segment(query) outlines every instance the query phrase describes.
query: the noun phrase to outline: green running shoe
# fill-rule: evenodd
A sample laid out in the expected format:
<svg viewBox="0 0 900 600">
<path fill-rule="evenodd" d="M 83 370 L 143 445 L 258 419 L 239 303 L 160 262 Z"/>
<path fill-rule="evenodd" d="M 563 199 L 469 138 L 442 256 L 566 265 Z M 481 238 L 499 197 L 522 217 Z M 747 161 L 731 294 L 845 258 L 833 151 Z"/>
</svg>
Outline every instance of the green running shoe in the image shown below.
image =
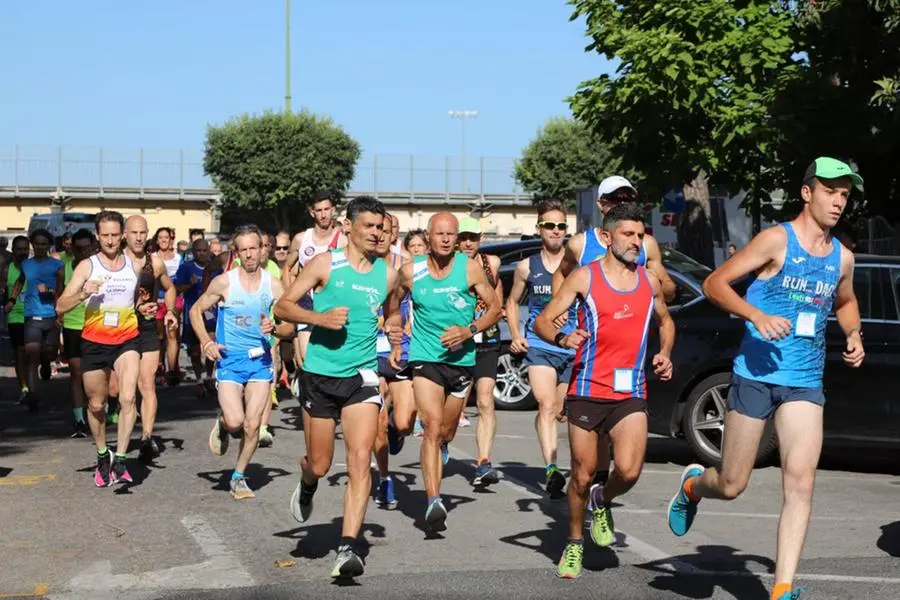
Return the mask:
<svg viewBox="0 0 900 600">
<path fill-rule="evenodd" d="M 558 565 L 557 577 L 567 579 L 574 579 L 580 577 L 582 570 L 582 565 L 584 550 L 582 543 L 569 542 L 566 547 Z"/>
</svg>

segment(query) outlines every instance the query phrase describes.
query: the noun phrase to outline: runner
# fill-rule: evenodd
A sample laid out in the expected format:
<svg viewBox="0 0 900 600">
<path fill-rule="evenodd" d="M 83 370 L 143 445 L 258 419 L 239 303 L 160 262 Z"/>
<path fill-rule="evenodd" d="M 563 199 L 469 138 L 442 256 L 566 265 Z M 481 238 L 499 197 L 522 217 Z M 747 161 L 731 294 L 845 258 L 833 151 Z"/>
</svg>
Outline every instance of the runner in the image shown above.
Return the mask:
<svg viewBox="0 0 900 600">
<path fill-rule="evenodd" d="M 562 260 L 564 237 L 567 229 L 566 214 L 562 204 L 556 201 L 546 201 L 538 205 L 536 231 L 542 242 L 541 251 L 521 261 L 516 265 L 509 297 L 506 304 L 506 315 L 511 337 L 510 349 L 513 353 L 526 355 L 522 364 L 527 367 L 528 379 L 539 407 L 535 420 L 535 427 L 545 467 L 545 488 L 552 499 L 562 498 L 566 480 L 556 463 L 558 442 L 557 421 L 562 420 L 564 400 L 571 374 L 575 351 L 545 342 L 534 331 L 535 320 L 552 297 L 551 280 Z M 568 334 L 573 331 L 577 320 L 575 303 L 569 309 L 566 322 L 559 331 Z M 528 314 L 524 334 L 520 328 L 520 301 L 527 292 Z"/>
<path fill-rule="evenodd" d="M 378 323 L 378 307 L 384 305 L 389 328 L 399 325 L 396 295 L 397 273 L 375 254 L 382 234 L 386 212 L 381 202 L 369 196 L 359 196 L 348 203 L 346 216 L 350 226 L 348 245 L 342 250 L 333 249 L 310 260 L 276 308 L 276 315 L 287 322 L 311 324 L 309 347 L 302 374 L 303 418 L 307 455 L 301 459 L 302 476 L 291 498 L 291 511 L 297 522 L 309 521 L 313 506 L 313 497 L 321 478 L 329 471 L 333 460 L 336 423 L 340 419 L 345 446 L 349 482 L 345 496 L 341 538 L 331 577 L 350 578 L 363 574 L 364 562 L 356 545 L 365 516 L 371 484 L 370 459 L 383 402 L 378 388 L 376 339 Z M 313 311 L 298 306 L 298 301 L 314 288 Z M 394 368 L 398 367 L 400 348 L 396 345 L 392 358 Z"/>
<path fill-rule="evenodd" d="M 22 277 L 21 270 L 22 263 L 27 259 L 30 252 L 30 242 L 26 236 L 20 235 L 14 238 L 12 244 L 12 260 L 5 264 L 7 271 L 7 302 L 5 308 L 7 319 L 7 326 L 14 357 L 15 370 L 20 389 L 20 404 L 25 404 L 29 397 L 29 385 L 27 375 L 27 363 L 25 353 L 24 325 L 25 321 L 23 298 L 20 293 L 16 295 L 13 294 L 18 280 Z"/>
<path fill-rule="evenodd" d="M 496 324 L 501 316 L 501 304 L 493 288 L 488 281 L 481 263 L 455 251 L 458 240 L 458 221 L 450 212 L 440 212 L 430 218 L 428 228 L 429 254 L 415 257 L 413 263 L 404 265 L 400 273 L 400 296 L 411 293 L 413 321 L 409 361 L 413 371 L 413 384 L 417 411 L 424 423 L 424 434 L 420 457 L 427 499 L 425 522 L 432 532 L 446 529 L 447 511 L 440 497 L 442 467 L 449 459 L 447 444 L 455 436 L 460 414 L 470 391 L 476 359 L 475 336 Z M 476 303 L 481 299 L 485 305 L 484 313 L 475 320 Z"/>
<path fill-rule="evenodd" d="M 822 382 L 825 359 L 825 330 L 833 303 L 837 321 L 846 336 L 845 364 L 858 368 L 864 359 L 860 314 L 853 288 L 854 256 L 830 234 L 846 208 L 852 187 L 862 188 L 863 180 L 846 163 L 820 156 L 808 167 L 800 190 L 804 205 L 798 218 L 763 231 L 708 277 L 703 286 L 705 296 L 724 310 L 746 321 L 745 333 L 735 361 L 724 432 L 721 467 L 704 470 L 700 465 L 689 465 L 682 476 L 681 485 L 668 507 L 668 524 L 674 535 L 683 536 L 690 530 L 700 498 L 736 499 L 747 486 L 767 419 L 773 418 L 778 441 L 783 485 L 783 503 L 778 528 L 773 600 L 799 599 L 801 589 L 792 589 L 810 518 L 815 478 L 822 442 L 824 396 Z M 744 300 L 732 289 L 731 283 L 752 273 L 753 278 Z"/>
<path fill-rule="evenodd" d="M 378 310 L 379 324 L 377 339 L 378 369 L 381 393 L 387 409 L 380 412 L 374 450 L 379 477 L 374 500 L 377 506 L 390 509 L 396 508 L 398 503 L 389 469 L 389 454 L 396 455 L 402 450 L 406 436 L 411 432 L 415 414 L 415 404 L 411 381 L 407 367 L 411 323 L 409 319 L 410 302 L 408 293 L 400 300 L 401 325 L 403 332 L 399 369 L 395 369 L 390 363 L 391 345 L 384 324 L 383 308 Z M 384 258 L 393 269 L 398 270 L 411 259 L 405 251 L 395 252 L 390 243 L 394 229 L 390 214 L 384 221 L 384 228 L 376 252 L 379 257 Z"/>
<path fill-rule="evenodd" d="M 499 482 L 499 476 L 491 464 L 490 453 L 496 435 L 497 423 L 494 402 L 494 392 L 500 352 L 500 328 L 495 324 L 475 335 L 476 359 L 473 375 L 478 415 L 476 430 L 476 443 L 478 454 L 472 485 L 479 487 Z M 480 221 L 472 217 L 464 217 L 459 224 L 458 242 L 460 251 L 480 265 L 490 286 L 494 289 L 496 295 L 502 306 L 503 298 L 503 286 L 499 279 L 500 257 L 481 254 L 479 250 L 482 240 L 482 230 Z M 484 314 L 486 307 L 485 301 L 479 300 L 476 305 L 475 319 Z"/>
<path fill-rule="evenodd" d="M 163 295 L 163 307 L 165 311 L 162 321 L 166 330 L 178 327 L 178 317 L 175 309 L 177 292 L 168 274 L 168 267 L 159 256 L 147 252 L 148 225 L 144 217 L 134 215 L 127 218 L 125 225 L 125 236 L 126 246 L 124 252 L 138 275 L 138 290 L 135 304 L 138 320 L 140 358 L 138 386 L 141 396 L 140 412 L 142 431 L 138 459 L 146 463 L 152 462 L 162 450 L 161 443 L 152 436 L 156 421 L 158 402 L 156 388 L 156 376 L 160 362 L 160 346 L 156 326 L 158 310 L 156 289 Z"/>
<path fill-rule="evenodd" d="M 121 252 L 124 229 L 124 218 L 119 212 L 103 211 L 97 215 L 96 227 L 100 245 L 100 252 L 79 263 L 57 304 L 58 312 L 64 314 L 83 304 L 85 308 L 85 319 L 82 334 L 82 363 L 84 386 L 89 405 L 88 420 L 97 449 L 97 467 L 94 474 L 94 485 L 101 487 L 132 480 L 126 464 L 127 451 L 136 419 L 135 397 L 140 364 L 138 330 L 138 321 L 135 312 L 135 296 L 138 279 L 130 259 Z M 120 412 L 115 458 L 111 457 L 106 445 L 106 419 L 105 408 L 109 372 L 114 369 L 118 375 Z"/>
<path fill-rule="evenodd" d="M 174 314 L 178 321 L 175 327 L 170 327 L 165 320 L 169 310 L 164 297 L 165 291 L 160 289 L 158 297 L 157 328 L 158 337 L 165 356 L 161 363 L 166 365 L 165 380 L 170 387 L 177 385 L 181 379 L 179 359 L 181 340 L 181 328 L 179 327 L 183 310 L 183 298 L 177 298 L 174 310 Z M 152 253 L 163 262 L 169 279 L 174 278 L 180 265 L 184 259 L 175 249 L 175 230 L 169 227 L 162 227 L 157 230 L 153 237 L 153 242 L 157 249 Z"/>
<path fill-rule="evenodd" d="M 64 354 L 68 362 L 74 424 L 71 438 L 86 438 L 91 432 L 87 422 L 84 408 L 85 400 L 83 377 L 83 371 L 81 363 L 82 351 L 82 330 L 84 325 L 85 307 L 82 303 L 62 316 Z M 65 286 L 71 281 L 75 266 L 85 260 L 89 260 L 93 252 L 94 235 L 90 230 L 80 229 L 71 237 L 71 260 L 65 264 Z"/>
<path fill-rule="evenodd" d="M 57 321 L 56 301 L 60 292 L 64 286 L 64 265 L 62 261 L 48 256 L 53 237 L 44 228 L 33 231 L 30 238 L 34 256 L 21 262 L 21 273 L 13 292 L 13 299 L 17 299 L 20 293 L 23 295 L 24 317 L 24 333 L 26 364 L 26 374 L 29 390 L 26 403 L 31 411 L 39 410 L 40 400 L 37 384 L 39 366 L 47 374 L 41 378 L 45 380 L 49 379 L 49 365 L 57 356 L 60 339 L 60 333 Z"/>
<path fill-rule="evenodd" d="M 229 485 L 232 496 L 238 500 L 256 497 L 247 482 L 245 471 L 257 447 L 264 412 L 269 399 L 269 387 L 273 377 L 270 336 L 274 329 L 274 322 L 269 316 L 274 301 L 280 297 L 282 290 L 281 283 L 261 267 L 263 233 L 254 225 L 244 225 L 236 228 L 233 240 L 241 261 L 239 267 L 218 275 L 191 308 L 190 322 L 207 358 L 217 361 L 216 376 L 218 387 L 218 398 L 221 409 L 209 437 L 209 448 L 218 456 L 224 455 L 229 445 L 229 434 L 243 433 L 236 463 Z M 203 313 L 219 305 L 215 341 L 205 331 Z"/>
<path fill-rule="evenodd" d="M 204 357 L 199 339 L 194 332 L 190 315 L 191 307 L 203 293 L 202 280 L 204 272 L 209 265 L 211 257 L 209 244 L 205 239 L 201 238 L 194 241 L 192 247 L 193 259 L 182 263 L 177 272 L 174 281 L 178 293 L 183 295 L 184 303 L 184 311 L 182 340 L 186 344 L 196 379 L 195 393 L 198 399 L 216 395 L 215 383 L 212 377 L 214 362 Z M 210 338 L 214 340 L 218 308 L 214 306 L 203 313 L 203 325 Z M 216 271 L 213 276 L 219 275 L 221 271 Z"/>
<path fill-rule="evenodd" d="M 578 578 L 582 570 L 584 517 L 589 494 L 596 511 L 602 511 L 602 517 L 591 519 L 591 538 L 596 545 L 607 548 L 615 538 L 610 502 L 634 487 L 642 468 L 647 444 L 646 355 L 650 316 L 655 315 L 659 325 L 660 350 L 650 361 L 656 374 L 665 381 L 673 375 L 670 355 L 675 336 L 675 327 L 662 296 L 659 281 L 637 263 L 644 235 L 643 213 L 636 204 L 618 204 L 606 214 L 601 235 L 604 246 L 610 249 L 604 257 L 574 271 L 536 319 L 535 332 L 546 342 L 552 341 L 558 346 L 577 350 L 566 400 L 572 471 L 568 487 L 569 521 L 569 540 L 558 566 L 558 577 Z M 615 468 L 604 485 L 592 484 L 602 435 L 611 440 L 616 459 Z M 567 314 L 576 297 L 581 299 L 577 329 L 570 333 L 558 332 L 553 321 Z"/>
</svg>

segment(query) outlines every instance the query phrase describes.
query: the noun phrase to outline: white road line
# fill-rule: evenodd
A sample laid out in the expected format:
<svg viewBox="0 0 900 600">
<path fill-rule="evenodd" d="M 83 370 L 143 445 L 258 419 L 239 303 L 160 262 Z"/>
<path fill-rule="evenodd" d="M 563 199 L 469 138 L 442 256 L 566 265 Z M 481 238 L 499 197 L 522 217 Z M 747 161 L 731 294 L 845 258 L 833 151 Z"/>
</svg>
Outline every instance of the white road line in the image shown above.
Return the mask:
<svg viewBox="0 0 900 600">
<path fill-rule="evenodd" d="M 698 513 L 704 517 L 709 516 L 717 517 L 736 518 L 749 518 L 772 519 L 776 520 L 781 516 L 778 514 L 758 513 L 746 512 L 739 512 L 709 511 L 703 510 Z M 882 521 L 887 517 L 857 517 L 835 516 L 817 516 L 813 515 L 811 520 L 824 521 Z M 660 515 L 663 509 L 652 509 L 630 508 L 626 505 L 623 507 L 614 509 L 616 513 L 633 514 L 647 514 Z M 617 498 L 616 502 L 621 502 Z"/>
</svg>

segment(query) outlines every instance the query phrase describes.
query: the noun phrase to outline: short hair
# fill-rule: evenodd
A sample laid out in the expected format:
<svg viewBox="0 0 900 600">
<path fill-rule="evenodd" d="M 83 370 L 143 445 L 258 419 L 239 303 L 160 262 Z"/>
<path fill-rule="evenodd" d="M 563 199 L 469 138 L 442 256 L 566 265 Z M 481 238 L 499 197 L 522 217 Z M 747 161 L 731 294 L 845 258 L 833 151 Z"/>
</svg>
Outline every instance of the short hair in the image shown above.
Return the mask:
<svg viewBox="0 0 900 600">
<path fill-rule="evenodd" d="M 46 239 L 48 244 L 52 244 L 54 240 L 48 229 L 41 228 L 33 231 L 29 236 L 29 240 L 31 244 L 34 244 L 35 239 L 38 237 L 42 237 Z"/>
<path fill-rule="evenodd" d="M 18 235 L 13 238 L 12 242 L 12 246 L 15 246 L 16 243 L 24 241 L 26 244 L 30 244 L 30 242 L 27 236 L 23 235 Z"/>
<path fill-rule="evenodd" d="M 317 203 L 327 200 L 333 205 L 331 206 L 337 206 L 337 193 L 332 191 L 327 190 L 325 191 L 321 191 L 314 194 L 310 207 L 311 208 Z"/>
<path fill-rule="evenodd" d="M 83 228 L 76 231 L 72 236 L 72 240 L 73 244 L 81 240 L 89 240 L 92 244 L 95 239 L 95 237 L 93 233 L 88 229 Z"/>
<path fill-rule="evenodd" d="M 551 211 L 559 211 L 565 214 L 566 212 L 563 203 L 555 199 L 546 199 L 536 205 L 536 209 L 538 218 Z"/>
<path fill-rule="evenodd" d="M 614 231 L 618 223 L 622 221 L 635 221 L 644 223 L 644 214 L 641 206 L 636 203 L 617 203 L 603 216 L 603 229 L 609 232 Z"/>
<path fill-rule="evenodd" d="M 263 234 L 260 228 L 256 225 L 251 223 L 252 224 L 246 224 L 236 227 L 232 236 L 232 240 L 235 244 L 236 249 L 236 239 L 241 236 L 254 234 L 258 237 L 260 245 L 262 245 L 263 238 Z"/>
<path fill-rule="evenodd" d="M 195 249 L 198 245 L 205 244 L 209 247 L 209 241 L 204 238 L 198 238 L 194 240 L 193 240 L 191 244 L 191 249 Z"/>
<path fill-rule="evenodd" d="M 362 195 L 354 198 L 349 202 L 346 208 L 346 218 L 352 222 L 356 220 L 360 214 L 367 212 L 386 217 L 387 213 L 383 203 L 374 197 L 366 195 Z"/>
<path fill-rule="evenodd" d="M 97 214 L 95 225 L 96 230 L 99 234 L 100 225 L 105 222 L 115 222 L 119 224 L 121 233 L 125 231 L 125 220 L 121 212 L 104 210 Z"/>
<path fill-rule="evenodd" d="M 408 248 L 411 241 L 416 237 L 421 237 L 424 241 L 426 238 L 426 234 L 424 230 L 420 228 L 416 228 L 409 231 L 404 238 L 404 248 Z"/>
<path fill-rule="evenodd" d="M 192 228 L 190 229 L 189 230 L 189 237 L 196 235 L 204 235 L 204 229 L 200 228 Z"/>
</svg>

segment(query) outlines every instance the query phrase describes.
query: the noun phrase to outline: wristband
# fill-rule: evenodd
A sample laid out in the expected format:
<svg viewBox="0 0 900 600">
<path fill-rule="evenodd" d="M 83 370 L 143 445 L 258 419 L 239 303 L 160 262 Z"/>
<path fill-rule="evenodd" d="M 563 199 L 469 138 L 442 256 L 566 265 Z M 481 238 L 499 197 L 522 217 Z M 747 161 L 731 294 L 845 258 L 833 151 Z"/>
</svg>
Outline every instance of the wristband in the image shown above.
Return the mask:
<svg viewBox="0 0 900 600">
<path fill-rule="evenodd" d="M 564 338 L 568 335 L 562 332 L 558 332 L 554 339 L 555 346 L 556 345 L 560 347 L 563 347 L 561 343 L 563 338 Z"/>
</svg>

